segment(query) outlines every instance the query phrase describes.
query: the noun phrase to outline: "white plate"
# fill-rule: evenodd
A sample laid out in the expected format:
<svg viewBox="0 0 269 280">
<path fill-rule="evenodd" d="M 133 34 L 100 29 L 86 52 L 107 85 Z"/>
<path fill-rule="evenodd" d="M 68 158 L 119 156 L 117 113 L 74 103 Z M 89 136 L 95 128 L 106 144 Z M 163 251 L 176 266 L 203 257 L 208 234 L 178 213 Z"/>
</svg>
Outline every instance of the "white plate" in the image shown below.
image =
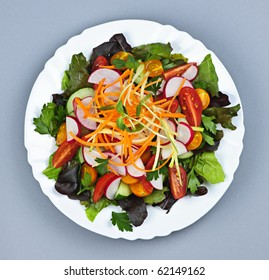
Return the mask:
<svg viewBox="0 0 269 280">
<path fill-rule="evenodd" d="M 116 33 L 123 33 L 132 46 L 155 42 L 170 42 L 175 52 L 179 52 L 185 55 L 191 61 L 200 62 L 210 52 L 219 78 L 219 87 L 221 91 L 229 94 L 232 105 L 241 104 L 239 96 L 233 81 L 225 68 L 213 52 L 209 50 L 199 41 L 194 39 L 186 33 L 178 30 L 169 25 L 162 25 L 155 22 L 140 20 L 122 20 L 102 24 L 85 30 L 79 35 L 72 38 L 63 46 L 58 49 L 55 54 L 45 65 L 44 69 L 37 78 L 30 95 L 26 111 L 25 122 L 25 146 L 28 151 L 28 160 L 32 168 L 34 177 L 40 184 L 42 190 L 59 210 L 69 218 L 86 229 L 111 238 L 122 238 L 130 240 L 141 239 L 149 239 L 159 236 L 165 236 L 173 232 L 187 227 L 205 215 L 221 198 L 233 180 L 234 173 L 238 167 L 240 155 L 242 151 L 244 130 L 242 108 L 239 112 L 238 117 L 234 118 L 233 122 L 238 128 L 234 131 L 225 130 L 225 135 L 216 154 L 223 167 L 226 177 L 225 182 L 208 186 L 209 191 L 207 195 L 200 197 L 193 197 L 187 196 L 177 202 L 172 208 L 169 214 L 157 207 L 148 207 L 148 216 L 141 227 L 134 227 L 133 232 L 121 232 L 110 223 L 112 209 L 118 207 L 112 206 L 102 210 L 93 223 L 88 220 L 85 214 L 84 207 L 80 205 L 78 201 L 71 200 L 55 191 L 53 182 L 41 173 L 47 166 L 48 158 L 55 149 L 54 141 L 51 137 L 39 134 L 34 131 L 33 118 L 39 116 L 43 104 L 51 101 L 52 93 L 61 92 L 61 79 L 71 60 L 72 55 L 81 52 L 89 59 L 92 48 L 106 41 Z"/>
</svg>

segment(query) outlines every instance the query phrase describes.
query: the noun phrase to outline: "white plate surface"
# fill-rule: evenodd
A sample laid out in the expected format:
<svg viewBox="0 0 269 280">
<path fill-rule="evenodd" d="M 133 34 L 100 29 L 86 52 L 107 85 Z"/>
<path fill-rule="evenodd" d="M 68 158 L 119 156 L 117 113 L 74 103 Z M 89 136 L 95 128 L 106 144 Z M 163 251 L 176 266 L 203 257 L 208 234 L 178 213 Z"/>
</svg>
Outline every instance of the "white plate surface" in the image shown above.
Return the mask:
<svg viewBox="0 0 269 280">
<path fill-rule="evenodd" d="M 44 69 L 38 77 L 33 87 L 28 101 L 25 118 L 25 146 L 28 152 L 28 160 L 32 168 L 34 177 L 40 184 L 42 191 L 61 212 L 76 223 L 89 230 L 111 238 L 122 238 L 130 240 L 141 239 L 149 239 L 159 236 L 165 236 L 173 232 L 184 228 L 192 224 L 204 215 L 218 202 L 230 185 L 238 165 L 243 146 L 244 127 L 243 122 L 243 110 L 239 111 L 238 117 L 233 118 L 233 122 L 238 128 L 234 131 L 224 129 L 225 136 L 222 140 L 216 155 L 223 167 L 226 178 L 224 183 L 208 186 L 209 191 L 207 195 L 200 197 L 187 196 L 177 202 L 168 214 L 157 207 L 148 207 L 148 216 L 141 227 L 134 227 L 133 232 L 121 232 L 110 223 L 111 212 L 121 210 L 113 205 L 101 211 L 93 223 L 88 220 L 85 214 L 84 207 L 80 205 L 78 201 L 71 200 L 64 196 L 57 193 L 54 188 L 54 182 L 41 173 L 47 166 L 49 156 L 56 149 L 54 139 L 46 135 L 40 135 L 34 131 L 33 118 L 39 116 L 43 104 L 52 100 L 52 93 L 61 92 L 61 79 L 71 60 L 72 55 L 81 52 L 89 59 L 92 48 L 106 41 L 116 33 L 123 33 L 132 46 L 155 42 L 171 43 L 174 52 L 179 52 L 188 57 L 190 61 L 200 62 L 210 52 L 219 78 L 219 87 L 222 92 L 229 94 L 232 105 L 241 104 L 240 98 L 234 83 L 227 70 L 213 52 L 209 50 L 199 41 L 194 39 L 187 33 L 180 31 L 169 25 L 162 25 L 156 22 L 141 20 L 120 20 L 99 25 L 85 30 L 79 35 L 73 37 L 63 46 L 58 49 L 55 54 L 45 65 Z"/>
</svg>

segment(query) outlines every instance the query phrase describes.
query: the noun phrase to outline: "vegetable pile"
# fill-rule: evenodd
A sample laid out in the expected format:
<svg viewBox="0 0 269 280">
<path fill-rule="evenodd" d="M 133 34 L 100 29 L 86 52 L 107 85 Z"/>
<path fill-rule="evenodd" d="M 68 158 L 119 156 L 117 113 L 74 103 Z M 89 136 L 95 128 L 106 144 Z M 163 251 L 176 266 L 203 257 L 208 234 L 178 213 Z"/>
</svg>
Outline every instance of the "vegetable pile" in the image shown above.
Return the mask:
<svg viewBox="0 0 269 280">
<path fill-rule="evenodd" d="M 132 231 L 134 226 L 141 226 L 147 216 L 147 205 L 159 207 L 169 212 L 174 203 L 186 195 L 205 195 L 208 190 L 203 184 L 207 182 L 213 184 L 225 181 L 224 172 L 214 153 L 217 149 L 224 133 L 221 127 L 232 130 L 236 129 L 231 119 L 237 115 L 240 105 L 230 106 L 229 97 L 218 89 L 218 78 L 210 53 L 201 63 L 191 62 L 182 54 L 174 53 L 170 43 L 153 43 L 133 47 L 129 45 L 123 34 L 115 34 L 110 40 L 94 48 L 88 61 L 82 53 L 73 55 L 69 67 L 64 73 L 62 81 L 62 93 L 52 94 L 52 101 L 43 105 L 40 116 L 33 119 L 35 131 L 41 134 L 48 134 L 55 138 L 56 151 L 50 156 L 47 167 L 42 173 L 55 181 L 55 189 L 62 194 L 79 201 L 84 206 L 88 219 L 93 222 L 98 213 L 109 205 L 119 205 L 122 209 L 121 213 L 112 211 L 111 222 L 122 231 Z"/>
</svg>

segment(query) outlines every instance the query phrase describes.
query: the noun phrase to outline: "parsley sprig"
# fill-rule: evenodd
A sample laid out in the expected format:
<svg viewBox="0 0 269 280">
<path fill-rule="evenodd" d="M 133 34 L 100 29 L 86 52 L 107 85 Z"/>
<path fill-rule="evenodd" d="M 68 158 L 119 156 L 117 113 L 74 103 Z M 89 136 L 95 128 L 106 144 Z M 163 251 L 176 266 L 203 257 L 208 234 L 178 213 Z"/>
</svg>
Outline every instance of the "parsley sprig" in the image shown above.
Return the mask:
<svg viewBox="0 0 269 280">
<path fill-rule="evenodd" d="M 114 226 L 117 225 L 118 229 L 123 232 L 123 231 L 127 231 L 131 232 L 133 231 L 133 227 L 127 213 L 125 212 L 117 213 L 113 211 L 112 212 L 112 216 L 111 221 Z"/>
</svg>

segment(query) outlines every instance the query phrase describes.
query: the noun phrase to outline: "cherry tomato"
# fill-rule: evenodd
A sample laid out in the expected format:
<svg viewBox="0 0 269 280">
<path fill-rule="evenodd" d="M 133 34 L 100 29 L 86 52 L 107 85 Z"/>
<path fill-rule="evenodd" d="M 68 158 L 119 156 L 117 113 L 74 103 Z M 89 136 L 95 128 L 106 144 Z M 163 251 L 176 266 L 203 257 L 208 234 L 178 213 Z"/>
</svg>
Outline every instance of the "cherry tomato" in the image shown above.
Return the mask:
<svg viewBox="0 0 269 280">
<path fill-rule="evenodd" d="M 179 106 L 179 102 L 178 99 L 174 99 L 169 109 L 169 110 L 171 113 L 175 113 L 177 110 Z"/>
<path fill-rule="evenodd" d="M 195 89 L 195 91 L 196 91 L 198 95 L 201 100 L 203 110 L 207 108 L 210 102 L 210 97 L 208 93 L 208 92 L 203 89 L 199 88 Z"/>
<path fill-rule="evenodd" d="M 52 161 L 52 166 L 56 168 L 61 167 L 73 158 L 75 155 L 79 146 L 78 142 L 77 141 L 73 141 L 69 142 L 65 141 L 59 146 L 54 155 Z"/>
<path fill-rule="evenodd" d="M 140 197 L 144 197 L 152 193 L 153 189 L 153 187 L 150 182 L 146 180 L 146 177 L 141 177 L 138 182 L 134 184 L 130 184 L 131 191 L 137 196 Z"/>
<path fill-rule="evenodd" d="M 59 146 L 60 145 L 67 140 L 66 125 L 65 121 L 64 124 L 63 122 L 59 128 L 56 138 L 56 144 Z"/>
<path fill-rule="evenodd" d="M 200 126 L 201 122 L 202 110 L 202 104 L 200 99 L 197 93 L 193 88 L 187 87 L 183 87 L 180 92 L 178 98 L 179 96 L 179 102 L 184 115 L 186 115 L 186 118 L 188 122 L 191 126 Z"/>
<path fill-rule="evenodd" d="M 151 149 L 146 149 L 144 153 L 141 155 L 141 159 L 144 164 L 144 165 L 148 162 L 152 155 L 152 154 L 150 150 Z"/>
<path fill-rule="evenodd" d="M 100 198 L 104 195 L 105 191 L 109 184 L 110 183 L 116 178 L 119 177 L 119 176 L 111 172 L 112 173 L 107 173 L 104 175 L 98 180 L 94 189 L 93 196 L 93 202 L 96 203 L 100 200 Z"/>
<path fill-rule="evenodd" d="M 161 61 L 159 60 L 149 60 L 145 62 L 144 61 L 145 70 L 149 72 L 149 76 L 151 77 L 155 77 L 160 75 L 164 72 Z"/>
<path fill-rule="evenodd" d="M 176 167 L 169 167 L 168 171 L 169 177 L 169 182 L 172 195 L 174 199 L 179 199 L 185 196 L 187 189 L 187 175 L 185 169 L 181 166 L 179 166 L 180 170 L 180 174 L 178 174 Z M 181 177 L 181 181 L 180 179 Z"/>
<path fill-rule="evenodd" d="M 188 63 L 183 65 L 177 66 L 175 67 L 164 71 L 163 74 L 163 78 L 166 80 L 170 79 L 172 77 L 177 76 L 181 76 L 192 64 L 190 63 Z"/>
<path fill-rule="evenodd" d="M 105 66 L 109 65 L 109 62 L 107 58 L 103 56 L 97 56 L 93 62 L 92 66 L 91 71 L 92 72 L 98 69 L 99 68 L 101 67 L 99 66 Z"/>
<path fill-rule="evenodd" d="M 123 182 L 129 185 L 131 184 L 135 184 L 135 183 L 139 182 L 139 179 L 135 178 L 128 174 L 124 176 L 123 175 L 122 180 Z"/>
<path fill-rule="evenodd" d="M 118 52 L 113 55 L 112 56 L 110 59 L 110 63 L 113 64 L 113 60 L 117 59 L 121 59 L 122 60 L 127 61 L 129 55 L 133 55 L 132 54 L 124 51 L 119 51 L 121 52 Z"/>
<path fill-rule="evenodd" d="M 187 149 L 190 150 L 194 150 L 196 149 L 201 145 L 202 141 L 202 136 L 201 132 L 197 131 L 194 132 L 194 137 L 192 141 L 187 145 Z"/>
<path fill-rule="evenodd" d="M 81 174 L 81 178 L 84 179 L 87 173 L 91 176 L 91 183 L 94 183 L 96 181 L 97 177 L 97 173 L 96 169 L 92 167 L 86 163 L 83 163 L 81 167 L 81 171 L 80 169 Z"/>
<path fill-rule="evenodd" d="M 153 166 L 156 156 L 155 153 L 154 156 L 153 154 L 147 162 L 145 166 L 146 171 L 147 170 L 151 170 Z"/>
</svg>

